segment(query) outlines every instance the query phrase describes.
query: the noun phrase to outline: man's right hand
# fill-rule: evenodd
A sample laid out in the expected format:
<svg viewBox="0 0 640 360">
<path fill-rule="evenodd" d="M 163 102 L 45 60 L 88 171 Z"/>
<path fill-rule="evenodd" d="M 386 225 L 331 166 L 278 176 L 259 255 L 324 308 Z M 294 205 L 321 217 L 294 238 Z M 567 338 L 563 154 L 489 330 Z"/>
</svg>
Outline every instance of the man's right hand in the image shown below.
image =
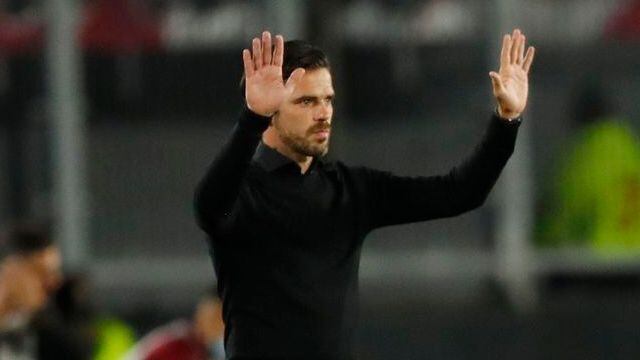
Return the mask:
<svg viewBox="0 0 640 360">
<path fill-rule="evenodd" d="M 243 58 L 246 81 L 245 86 L 245 95 L 247 107 L 256 114 L 269 117 L 276 113 L 284 101 L 293 91 L 296 84 L 304 74 L 304 69 L 298 68 L 293 71 L 285 83 L 283 79 L 282 69 L 284 50 L 284 42 L 283 37 L 279 35 L 275 36 L 274 46 L 272 46 L 271 34 L 265 30 L 262 35 L 262 39 L 254 38 L 252 42 L 252 50 L 243 49 Z"/>
</svg>

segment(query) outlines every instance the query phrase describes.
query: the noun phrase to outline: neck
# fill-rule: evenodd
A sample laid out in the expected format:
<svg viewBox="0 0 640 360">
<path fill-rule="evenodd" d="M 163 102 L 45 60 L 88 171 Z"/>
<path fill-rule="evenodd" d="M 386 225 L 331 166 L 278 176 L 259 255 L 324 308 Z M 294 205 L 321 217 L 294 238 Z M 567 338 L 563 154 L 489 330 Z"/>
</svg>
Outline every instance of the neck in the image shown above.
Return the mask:
<svg viewBox="0 0 640 360">
<path fill-rule="evenodd" d="M 300 167 L 302 174 L 306 173 L 310 166 L 313 160 L 313 157 L 298 153 L 282 142 L 278 135 L 276 134 L 274 129 L 270 126 L 263 134 L 262 139 L 265 144 L 270 147 L 274 149 L 294 162 Z"/>
</svg>

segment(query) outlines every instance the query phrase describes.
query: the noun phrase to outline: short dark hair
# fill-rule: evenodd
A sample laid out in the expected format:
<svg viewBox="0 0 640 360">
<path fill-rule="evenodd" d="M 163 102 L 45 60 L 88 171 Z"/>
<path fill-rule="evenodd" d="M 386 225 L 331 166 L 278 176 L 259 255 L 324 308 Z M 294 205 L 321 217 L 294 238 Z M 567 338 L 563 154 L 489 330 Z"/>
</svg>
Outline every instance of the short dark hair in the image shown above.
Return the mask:
<svg viewBox="0 0 640 360">
<path fill-rule="evenodd" d="M 4 235 L 3 240 L 7 255 L 29 255 L 44 249 L 54 244 L 50 235 L 49 226 L 45 224 L 28 222 L 20 222 L 12 225 Z"/>
<path fill-rule="evenodd" d="M 284 43 L 283 66 L 283 80 L 286 81 L 294 70 L 298 68 L 302 68 L 306 70 L 313 70 L 323 68 L 330 69 L 330 63 L 324 51 L 318 47 L 304 40 L 289 40 Z M 245 74 L 243 74 L 240 83 L 240 88 L 243 98 L 244 96 L 245 84 Z"/>
<path fill-rule="evenodd" d="M 284 43 L 283 70 L 283 80 L 286 80 L 296 68 L 302 68 L 306 70 L 312 70 L 322 68 L 330 69 L 330 63 L 325 53 L 320 48 L 309 43 L 303 40 L 291 40 Z"/>
</svg>

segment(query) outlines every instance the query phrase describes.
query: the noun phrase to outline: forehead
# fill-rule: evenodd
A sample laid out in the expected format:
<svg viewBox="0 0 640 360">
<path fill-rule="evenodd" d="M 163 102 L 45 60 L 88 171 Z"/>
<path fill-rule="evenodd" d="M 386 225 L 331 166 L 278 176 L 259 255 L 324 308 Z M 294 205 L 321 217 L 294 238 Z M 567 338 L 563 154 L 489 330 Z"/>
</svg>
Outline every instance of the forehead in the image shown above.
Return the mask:
<svg viewBox="0 0 640 360">
<path fill-rule="evenodd" d="M 326 68 L 307 70 L 304 75 L 297 85 L 294 91 L 294 96 L 309 95 L 317 96 L 333 94 L 334 90 L 332 84 L 332 79 L 330 71 Z"/>
</svg>

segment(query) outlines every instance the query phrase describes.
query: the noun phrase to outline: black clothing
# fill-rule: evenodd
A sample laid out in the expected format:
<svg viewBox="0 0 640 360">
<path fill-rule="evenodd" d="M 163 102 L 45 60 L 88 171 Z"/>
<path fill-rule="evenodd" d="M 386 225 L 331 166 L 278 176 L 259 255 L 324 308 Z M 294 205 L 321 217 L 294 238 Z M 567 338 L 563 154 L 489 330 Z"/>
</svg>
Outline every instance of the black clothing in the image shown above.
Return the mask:
<svg viewBox="0 0 640 360">
<path fill-rule="evenodd" d="M 307 172 L 301 175 L 298 165 L 260 142 L 262 132 L 268 127 L 269 119 L 246 111 L 241 116 L 229 140 L 215 160 L 197 190 L 195 204 L 198 223 L 210 236 L 211 253 L 223 303 L 223 314 L 226 325 L 225 346 L 229 357 L 260 357 L 351 358 L 356 315 L 358 271 L 362 242 L 367 233 L 380 227 L 458 215 L 482 204 L 513 150 L 519 122 L 508 123 L 494 116 L 483 141 L 469 160 L 445 175 L 428 177 L 401 177 L 385 172 L 315 159 Z"/>
<path fill-rule="evenodd" d="M 64 320 L 58 309 L 52 306 L 48 306 L 45 310 L 40 312 L 33 321 L 33 327 L 37 337 L 38 349 L 38 359 L 88 360 L 92 358 L 92 344 L 87 342 L 79 328 Z"/>
<path fill-rule="evenodd" d="M 57 310 L 51 306 L 47 307 L 39 312 L 30 320 L 10 329 L 0 329 L 0 360 L 11 359 L 50 359 L 83 360 L 92 358 L 92 348 L 83 342 L 79 332 L 63 322 Z"/>
<path fill-rule="evenodd" d="M 0 359 L 13 359 L 34 360 L 38 359 L 37 354 L 37 338 L 31 329 L 26 326 L 26 324 L 19 324 L 16 326 L 13 323 L 6 328 L 0 328 Z"/>
</svg>

